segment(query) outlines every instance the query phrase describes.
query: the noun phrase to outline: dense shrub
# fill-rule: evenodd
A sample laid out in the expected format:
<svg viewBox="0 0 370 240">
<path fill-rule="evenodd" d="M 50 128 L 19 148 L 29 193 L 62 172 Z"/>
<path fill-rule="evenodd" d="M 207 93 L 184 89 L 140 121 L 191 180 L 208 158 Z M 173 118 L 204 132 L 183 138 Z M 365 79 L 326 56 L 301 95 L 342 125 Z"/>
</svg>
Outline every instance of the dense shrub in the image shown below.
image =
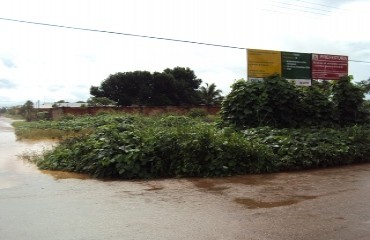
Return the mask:
<svg viewBox="0 0 370 240">
<path fill-rule="evenodd" d="M 313 81 L 312 87 L 297 87 L 291 84 L 286 80 L 277 76 L 273 76 L 260 82 L 251 82 L 243 80 L 238 81 L 232 85 L 232 90 L 225 98 L 222 105 L 221 115 L 225 126 L 230 125 L 241 129 L 252 127 L 270 126 L 275 127 L 296 127 L 319 126 L 344 126 L 356 124 L 363 124 L 368 122 L 369 113 L 364 104 L 364 89 L 352 83 L 349 77 L 344 77 L 340 80 L 331 82 L 323 82 Z"/>
<path fill-rule="evenodd" d="M 335 110 L 334 105 L 330 99 L 331 97 L 331 84 L 326 81 L 322 82 L 313 81 L 311 87 L 298 88 L 299 94 L 299 110 L 297 111 L 296 118 L 300 126 L 319 126 L 317 125 L 326 126 L 332 126 L 336 124 L 336 120 L 334 116 Z"/>
<path fill-rule="evenodd" d="M 290 170 L 336 166 L 350 163 L 365 162 L 370 161 L 370 126 L 365 125 L 363 126 L 356 126 L 336 129 L 328 128 L 278 129 L 274 129 L 270 127 L 265 127 L 246 130 L 244 132 L 247 139 L 258 144 L 262 144 L 270 148 L 279 160 L 276 167 L 280 170 Z"/>
<path fill-rule="evenodd" d="M 365 110 L 363 105 L 364 101 L 364 93 L 362 88 L 356 85 L 351 82 L 349 77 L 345 77 L 338 81 L 333 85 L 333 103 L 335 104 L 336 112 L 335 112 L 337 120 L 340 125 L 358 124 L 362 124 L 367 120 L 368 114 Z"/>
<path fill-rule="evenodd" d="M 271 127 L 260 127 L 236 132 L 232 127 L 226 127 L 221 129 L 197 119 L 184 116 L 171 116 L 146 118 L 142 117 L 101 115 L 95 118 L 89 117 L 90 125 L 96 125 L 92 133 L 64 140 L 52 150 L 46 153 L 44 157 L 37 160 L 37 165 L 43 169 L 61 170 L 87 173 L 97 177 L 108 177 L 128 179 L 146 178 L 212 176 L 222 176 L 251 173 L 259 173 L 333 166 L 359 162 L 370 162 L 370 126 L 366 125 L 349 127 L 337 129 L 331 128 L 275 129 Z"/>
<path fill-rule="evenodd" d="M 232 90 L 223 101 L 221 114 L 225 121 L 240 128 L 261 126 L 266 125 L 283 127 L 296 125 L 295 112 L 297 110 L 299 95 L 294 86 L 286 80 L 277 76 L 273 76 L 260 82 L 248 82 L 241 79 L 232 85 Z"/>
<path fill-rule="evenodd" d="M 194 108 L 190 110 L 188 114 L 189 117 L 197 118 L 198 117 L 206 117 L 208 114 L 206 110 L 198 108 Z"/>
<path fill-rule="evenodd" d="M 269 168 L 268 163 L 270 150 L 261 145 L 255 145 L 244 139 L 242 134 L 232 130 L 226 131 L 218 129 L 211 125 L 183 116 L 169 116 L 156 119 L 151 122 L 122 117 L 119 121 L 97 127 L 96 131 L 92 134 L 64 141 L 37 163 L 40 168 L 88 173 L 98 177 L 116 177 L 128 179 L 135 178 L 144 178 L 190 176 L 221 176 L 254 172 L 264 172 Z"/>
<path fill-rule="evenodd" d="M 49 138 L 53 138 L 60 139 L 72 136 L 88 133 L 94 131 L 94 129 L 100 126 L 108 124 L 114 122 L 120 121 L 122 117 L 128 119 L 132 119 L 136 117 L 132 116 L 121 116 L 112 114 L 102 113 L 97 116 L 89 116 L 91 115 L 79 116 L 77 117 L 72 115 L 68 115 L 58 121 L 44 120 L 29 122 L 13 122 L 13 126 L 15 127 L 15 132 L 18 139 L 32 139 Z"/>
</svg>

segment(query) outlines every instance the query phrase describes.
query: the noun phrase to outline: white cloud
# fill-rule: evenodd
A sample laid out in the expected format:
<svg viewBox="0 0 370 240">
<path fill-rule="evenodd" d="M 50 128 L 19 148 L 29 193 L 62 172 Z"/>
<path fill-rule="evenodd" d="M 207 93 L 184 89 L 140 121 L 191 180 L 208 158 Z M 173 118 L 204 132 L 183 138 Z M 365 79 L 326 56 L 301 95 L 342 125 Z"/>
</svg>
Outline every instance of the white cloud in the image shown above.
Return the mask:
<svg viewBox="0 0 370 240">
<path fill-rule="evenodd" d="M 86 28 L 219 44 L 250 48 L 269 49 L 285 51 L 310 52 L 347 55 L 352 59 L 370 61 L 368 46 L 370 35 L 366 28 L 366 11 L 370 6 L 370 1 L 311 1 L 268 0 L 256 1 L 234 0 L 185 0 L 56 0 L 13 0 L 0 2 L 0 17 Z M 246 55 L 245 50 L 223 48 L 109 34 L 18 23 L 0 20 L 0 30 L 2 34 L 0 41 L 0 79 L 5 79 L 15 86 L 11 89 L 0 88 L 0 98 L 10 102 L 24 102 L 29 99 L 36 101 L 55 101 L 63 99 L 69 101 L 86 100 L 89 96 L 89 86 L 98 85 L 112 73 L 137 70 L 160 71 L 177 66 L 190 67 L 203 82 L 214 83 L 226 93 L 235 79 L 246 78 Z M 354 75 L 356 80 L 367 79 L 370 75 L 368 70 L 369 64 L 350 62 L 350 74 Z M 322 14 L 305 12 L 309 7 L 320 9 Z M 297 7 L 287 4 L 294 4 L 302 7 Z M 310 8 L 314 12 L 321 12 Z"/>
</svg>

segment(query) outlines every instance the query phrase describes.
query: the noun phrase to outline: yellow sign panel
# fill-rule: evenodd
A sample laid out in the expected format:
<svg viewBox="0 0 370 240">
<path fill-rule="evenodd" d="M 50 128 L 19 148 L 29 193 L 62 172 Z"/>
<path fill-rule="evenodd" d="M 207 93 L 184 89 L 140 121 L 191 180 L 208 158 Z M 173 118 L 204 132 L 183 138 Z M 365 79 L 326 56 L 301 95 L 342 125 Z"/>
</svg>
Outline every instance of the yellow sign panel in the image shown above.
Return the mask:
<svg viewBox="0 0 370 240">
<path fill-rule="evenodd" d="M 281 77 L 281 52 L 279 51 L 264 50 L 252 49 L 247 49 L 248 72 L 248 78 L 264 78 L 278 73 Z"/>
</svg>

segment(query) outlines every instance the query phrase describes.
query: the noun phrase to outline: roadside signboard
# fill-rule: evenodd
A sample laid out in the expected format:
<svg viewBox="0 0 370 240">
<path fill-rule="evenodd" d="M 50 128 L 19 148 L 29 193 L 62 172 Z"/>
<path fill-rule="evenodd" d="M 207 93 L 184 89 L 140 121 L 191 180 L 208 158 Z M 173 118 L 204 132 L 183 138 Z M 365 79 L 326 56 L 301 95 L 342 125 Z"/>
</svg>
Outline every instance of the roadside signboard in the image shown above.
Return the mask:
<svg viewBox="0 0 370 240">
<path fill-rule="evenodd" d="M 281 52 L 279 51 L 262 50 L 256 49 L 247 49 L 248 71 L 248 80 L 258 80 L 272 75 L 277 74 L 281 75 Z"/>
<path fill-rule="evenodd" d="M 312 79 L 331 80 L 338 80 L 343 76 L 348 75 L 348 56 L 333 55 L 323 54 L 312 54 Z"/>
<path fill-rule="evenodd" d="M 279 75 L 288 80 L 293 82 L 299 86 L 311 86 L 311 79 L 328 80 L 338 80 L 342 77 L 348 75 L 348 56 L 321 54 L 302 53 L 294 52 L 286 52 L 255 49 L 247 49 L 248 73 L 248 80 L 253 81 L 258 81 L 275 74 Z"/>
<path fill-rule="evenodd" d="M 282 77 L 292 81 L 299 86 L 311 86 L 311 54 L 307 53 L 287 52 L 281 52 L 282 64 Z"/>
<path fill-rule="evenodd" d="M 311 79 L 311 54 L 307 53 L 287 52 L 282 52 L 282 76 L 288 79 Z"/>
</svg>

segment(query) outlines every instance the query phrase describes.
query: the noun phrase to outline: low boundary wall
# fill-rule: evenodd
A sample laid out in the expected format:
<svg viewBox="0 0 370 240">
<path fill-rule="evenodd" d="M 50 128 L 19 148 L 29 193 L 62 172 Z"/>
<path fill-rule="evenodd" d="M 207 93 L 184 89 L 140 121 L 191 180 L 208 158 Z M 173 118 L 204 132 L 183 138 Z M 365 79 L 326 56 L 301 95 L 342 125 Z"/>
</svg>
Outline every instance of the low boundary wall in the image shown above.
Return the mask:
<svg viewBox="0 0 370 240">
<path fill-rule="evenodd" d="M 188 113 L 193 109 L 200 109 L 211 115 L 215 115 L 219 113 L 221 107 L 211 106 L 151 106 L 130 106 L 126 107 L 84 107 L 80 108 L 68 107 L 61 107 L 46 109 L 43 111 L 49 111 L 50 117 L 51 119 L 56 120 L 69 115 L 79 116 L 80 115 L 95 115 L 102 112 L 107 112 L 118 113 L 120 112 L 125 113 L 136 114 L 140 114 L 148 116 L 160 114 L 172 113 L 180 115 L 184 115 Z"/>
</svg>

